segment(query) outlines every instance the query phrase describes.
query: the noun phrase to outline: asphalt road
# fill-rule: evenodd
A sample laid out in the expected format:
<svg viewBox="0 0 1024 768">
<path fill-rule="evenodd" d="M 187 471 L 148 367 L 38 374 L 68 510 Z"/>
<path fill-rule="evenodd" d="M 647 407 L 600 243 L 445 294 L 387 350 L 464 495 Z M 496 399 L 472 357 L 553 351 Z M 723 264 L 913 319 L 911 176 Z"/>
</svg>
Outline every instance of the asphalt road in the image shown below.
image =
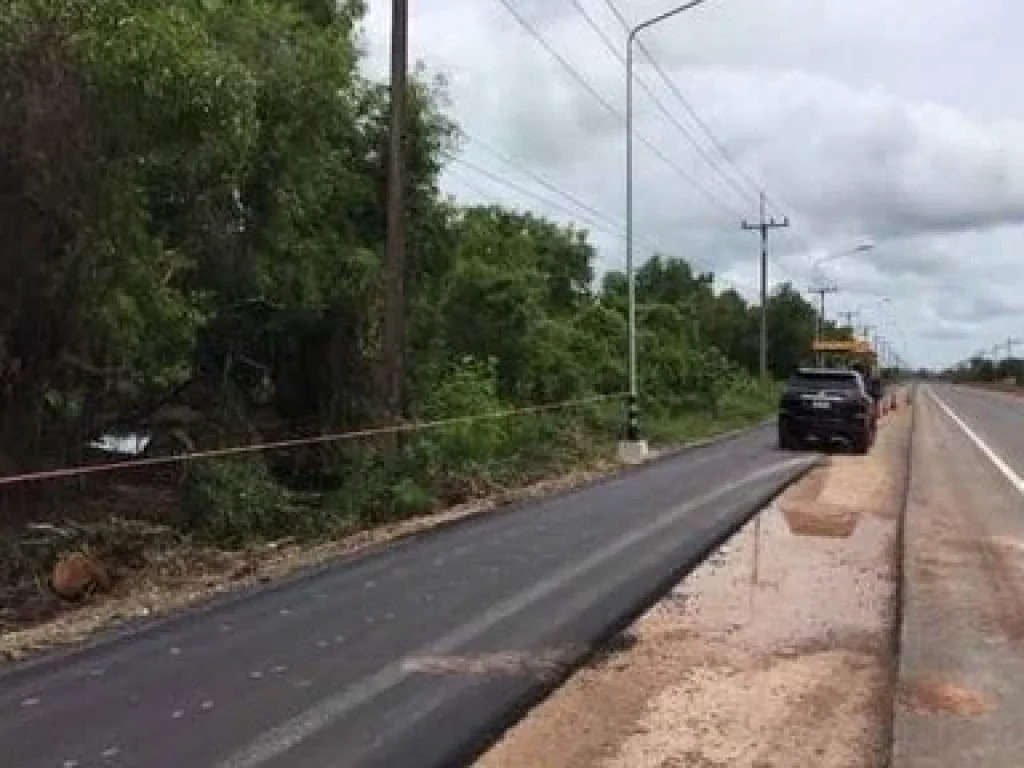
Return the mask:
<svg viewBox="0 0 1024 768">
<path fill-rule="evenodd" d="M 892 768 L 958 768 L 967 764 L 995 768 L 1020 768 L 1024 751 L 1024 686 L 1024 496 L 1024 398 L 930 383 L 918 389 L 910 489 L 904 535 L 904 569 L 900 672 L 902 697 L 895 710 Z"/>
<path fill-rule="evenodd" d="M 816 460 L 816 456 L 777 453 L 773 427 L 659 461 L 596 486 L 500 512 L 339 564 L 332 569 L 192 613 L 78 653 L 0 676 L 0 764 L 14 768 L 129 766 L 141 768 L 251 768 L 257 766 L 437 766 L 457 764 L 473 756 L 592 643 L 630 618 L 773 494 Z"/>
<path fill-rule="evenodd" d="M 1013 394 L 945 385 L 931 385 L 932 390 L 978 436 L 1018 475 L 1024 477 L 1024 398 Z"/>
</svg>

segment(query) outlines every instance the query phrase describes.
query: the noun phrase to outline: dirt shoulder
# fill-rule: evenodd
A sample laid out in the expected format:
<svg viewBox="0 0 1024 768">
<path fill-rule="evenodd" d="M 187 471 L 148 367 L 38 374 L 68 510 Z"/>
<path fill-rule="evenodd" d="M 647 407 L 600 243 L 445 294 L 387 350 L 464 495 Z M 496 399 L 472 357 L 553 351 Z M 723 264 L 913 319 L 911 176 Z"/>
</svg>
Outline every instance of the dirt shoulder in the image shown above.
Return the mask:
<svg viewBox="0 0 1024 768">
<path fill-rule="evenodd" d="M 827 465 L 811 473 L 743 529 L 644 616 L 606 652 L 535 709 L 477 762 L 478 768 L 581 768 L 784 767 L 855 768 L 880 765 L 888 753 L 898 569 L 898 530 L 904 499 L 911 417 L 909 409 L 901 408 L 888 417 L 870 456 L 833 456 Z"/>
</svg>

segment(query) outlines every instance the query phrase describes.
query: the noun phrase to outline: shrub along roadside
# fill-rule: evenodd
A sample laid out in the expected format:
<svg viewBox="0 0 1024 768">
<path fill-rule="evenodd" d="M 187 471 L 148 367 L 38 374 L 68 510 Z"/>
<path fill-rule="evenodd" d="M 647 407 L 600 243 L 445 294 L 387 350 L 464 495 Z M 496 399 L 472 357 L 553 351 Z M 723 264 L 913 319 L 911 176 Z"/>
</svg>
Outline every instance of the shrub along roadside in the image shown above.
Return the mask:
<svg viewBox="0 0 1024 768">
<path fill-rule="evenodd" d="M 330 481 L 329 488 L 313 491 L 286 485 L 272 472 L 278 456 L 249 456 L 198 462 L 187 467 L 176 502 L 177 515 L 150 509 L 154 518 L 171 521 L 170 525 L 155 525 L 112 516 L 95 523 L 65 523 L 43 530 L 0 533 L 0 605 L 0 634 L 45 622 L 63 609 L 56 599 L 41 588 L 60 553 L 83 548 L 98 554 L 116 575 L 143 586 L 150 600 L 182 601 L 174 590 L 188 590 L 187 602 L 212 586 L 239 579 L 239 563 L 259 562 L 279 551 L 272 543 L 286 538 L 302 551 L 315 552 L 318 543 L 434 512 L 468 499 L 490 495 L 600 466 L 612 457 L 623 418 L 621 401 L 440 428 L 410 436 L 396 461 L 387 461 L 381 447 L 371 443 L 325 446 L 317 464 L 325 476 L 307 479 L 312 486 Z M 774 410 L 774 388 L 736 387 L 722 395 L 716 417 L 705 408 L 650 410 L 643 428 L 655 446 L 704 438 L 761 421 Z M 437 398 L 475 402 L 481 413 L 488 412 L 488 368 L 471 365 L 453 380 L 452 390 L 438 389 Z M 79 631 L 69 624 L 63 630 L 70 640 Z"/>
<path fill-rule="evenodd" d="M 322 487 L 325 479 L 306 476 L 284 488 L 262 458 L 228 459 L 198 464 L 187 476 L 179 524 L 185 533 L 220 547 L 236 548 L 250 541 L 290 537 L 312 539 L 343 534 L 434 511 L 582 469 L 612 458 L 623 419 L 623 403 L 616 398 L 605 402 L 568 406 L 563 409 L 490 418 L 420 431 L 407 436 L 396 455 L 372 441 L 322 449 L 330 455 L 315 465 L 329 468 L 330 488 L 313 493 L 302 487 Z M 670 406 L 649 409 L 643 429 L 653 444 L 671 444 L 704 438 L 760 422 L 773 412 L 777 395 L 776 385 L 762 387 L 740 378 L 723 387 L 716 400 L 714 414 L 699 397 L 694 400 L 679 399 Z M 422 420 L 445 419 L 452 413 L 481 417 L 507 410 L 497 393 L 497 368 L 494 361 L 482 362 L 466 358 L 446 372 L 424 409 Z"/>
</svg>

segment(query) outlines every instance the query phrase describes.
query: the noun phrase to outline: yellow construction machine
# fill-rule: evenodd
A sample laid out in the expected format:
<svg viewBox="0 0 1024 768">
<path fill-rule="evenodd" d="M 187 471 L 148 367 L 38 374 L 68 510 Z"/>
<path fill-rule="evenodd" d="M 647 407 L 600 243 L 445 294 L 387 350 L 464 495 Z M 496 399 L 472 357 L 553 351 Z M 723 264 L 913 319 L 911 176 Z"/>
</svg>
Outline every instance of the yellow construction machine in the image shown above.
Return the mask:
<svg viewBox="0 0 1024 768">
<path fill-rule="evenodd" d="M 867 341 L 861 339 L 841 340 L 815 340 L 811 346 L 815 354 L 822 363 L 822 367 L 855 368 L 861 369 L 873 377 L 878 377 L 879 371 L 877 353 Z"/>
</svg>

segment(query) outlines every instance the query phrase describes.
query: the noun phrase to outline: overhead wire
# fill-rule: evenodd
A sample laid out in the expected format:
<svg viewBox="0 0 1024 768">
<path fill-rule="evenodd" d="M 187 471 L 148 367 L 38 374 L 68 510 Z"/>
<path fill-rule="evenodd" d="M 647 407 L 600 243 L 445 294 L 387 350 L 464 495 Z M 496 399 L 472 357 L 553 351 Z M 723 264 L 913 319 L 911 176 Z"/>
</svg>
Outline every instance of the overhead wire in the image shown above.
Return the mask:
<svg viewBox="0 0 1024 768">
<path fill-rule="evenodd" d="M 539 43 L 546 51 L 588 94 L 610 114 L 622 122 L 626 123 L 626 116 L 612 104 L 539 32 L 533 24 L 516 9 L 511 0 L 498 0 L 501 4 L 519 25 Z M 704 198 L 731 216 L 742 217 L 742 213 L 711 190 L 671 159 L 646 136 L 637 132 L 636 137 L 645 147 L 692 187 L 702 194 Z"/>
<path fill-rule="evenodd" d="M 593 214 L 587 215 L 582 215 L 570 206 L 540 194 L 519 183 L 506 178 L 463 157 L 453 155 L 450 159 L 455 163 L 493 182 L 559 211 L 590 226 L 594 229 L 621 238 L 625 237 L 624 231 L 615 223 Z"/>
<path fill-rule="evenodd" d="M 710 154 L 642 79 L 636 77 L 636 82 L 648 95 L 659 110 L 680 132 L 684 134 L 706 162 L 718 173 L 721 178 L 743 197 L 750 193 L 759 194 L 763 191 L 762 186 L 750 178 L 735 162 L 721 143 L 664 71 L 653 56 L 640 44 L 642 51 L 668 86 L 707 135 L 725 159 L 744 177 L 751 186 L 750 190 L 746 189 L 733 178 L 723 171 L 720 163 Z M 625 58 L 601 27 L 579 0 L 568 0 L 592 30 L 598 35 L 604 45 L 619 62 L 625 66 Z M 612 1 L 605 0 L 609 7 L 627 31 L 632 27 Z M 792 278 L 787 269 L 782 268 L 783 273 Z M 737 218 L 743 218 L 742 213 L 736 212 Z M 540 34 L 531 29 L 535 36 Z"/>
<path fill-rule="evenodd" d="M 463 135 L 473 144 L 480 147 L 506 165 L 529 177 L 536 183 L 553 193 L 568 200 L 581 209 L 602 220 L 610 223 L 618 229 L 623 230 L 622 223 L 617 221 L 610 215 L 600 210 L 576 196 L 558 187 L 524 163 L 518 162 L 513 158 L 477 136 L 462 130 Z"/>
<path fill-rule="evenodd" d="M 705 149 L 692 133 L 665 104 L 646 81 L 634 75 L 634 80 L 659 111 L 694 147 L 704 160 L 732 190 L 736 191 L 745 202 L 759 193 L 760 187 L 752 182 L 752 189 L 745 188 L 723 170 L 719 161 Z M 627 66 L 627 59 L 579 0 L 568 0 L 587 24 L 598 36 L 603 44 L 623 67 Z M 648 59 L 652 62 L 671 88 L 675 87 L 648 53 Z"/>
<path fill-rule="evenodd" d="M 749 174 L 735 159 L 707 122 L 701 116 L 692 103 L 683 93 L 642 41 L 636 40 L 637 47 L 664 84 L 680 103 L 689 116 L 715 149 L 736 174 L 755 190 L 764 193 L 766 201 L 777 213 L 782 214 L 787 210 L 796 211 L 796 207 L 791 205 L 776 192 L 768 193 L 765 184 Z M 602 0 L 626 32 L 632 30 L 632 25 L 613 0 Z M 575 6 L 580 0 L 570 0 Z"/>
<path fill-rule="evenodd" d="M 597 219 L 609 225 L 612 229 L 603 231 L 625 241 L 626 235 L 624 224 L 619 220 L 557 186 L 522 162 L 499 150 L 489 143 L 463 129 L 463 135 L 472 143 L 482 148 L 511 169 L 529 177 L 535 182 L 554 194 L 565 199 Z M 667 255 L 667 251 L 649 238 L 641 237 L 635 239 L 650 249 Z M 694 266 L 714 271 L 713 265 L 692 260 Z M 517 187 L 520 192 L 529 193 L 521 187 Z M 506 179 L 500 183 L 509 184 Z M 538 199 L 536 195 L 530 194 Z"/>
<path fill-rule="evenodd" d="M 625 123 L 625 116 L 610 103 L 536 28 L 532 23 L 521 14 L 509 0 L 498 0 L 513 18 L 582 88 L 610 114 Z M 644 135 L 638 133 L 637 138 L 655 155 L 664 163 L 707 199 L 723 211 L 737 218 L 743 218 L 743 214 L 724 201 L 669 158 Z"/>
<path fill-rule="evenodd" d="M 636 40 L 637 47 L 654 70 L 670 91 L 682 105 L 690 117 L 701 130 L 712 145 L 735 172 L 741 178 L 757 192 L 765 191 L 765 184 L 751 177 L 735 160 L 707 123 L 699 114 L 672 79 L 666 73 L 661 65 L 640 40 Z M 602 0 L 626 32 L 631 31 L 632 25 L 613 0 Z M 579 5 L 579 0 L 569 0 L 575 5 Z"/>
<path fill-rule="evenodd" d="M 465 169 L 477 174 L 497 185 L 556 209 L 600 232 L 626 242 L 626 233 L 622 224 L 571 194 L 566 192 L 535 172 L 528 170 L 513 159 L 495 150 L 494 154 L 511 168 L 528 175 L 546 189 L 588 212 L 589 216 L 582 216 L 569 206 L 538 193 L 492 170 L 483 167 L 460 156 L 449 155 L 451 160 Z M 725 287 L 739 290 L 742 286 L 722 275 L 712 264 L 691 258 L 685 258 L 686 262 L 697 269 L 714 273 L 716 281 Z M 491 195 L 460 173 L 449 170 L 450 174 L 466 187 L 486 200 Z M 662 247 L 655 241 L 648 238 L 637 238 L 639 242 L 652 252 L 664 255 L 671 255 L 669 250 Z M 475 142 L 484 147 L 484 143 L 476 138 Z"/>
</svg>

